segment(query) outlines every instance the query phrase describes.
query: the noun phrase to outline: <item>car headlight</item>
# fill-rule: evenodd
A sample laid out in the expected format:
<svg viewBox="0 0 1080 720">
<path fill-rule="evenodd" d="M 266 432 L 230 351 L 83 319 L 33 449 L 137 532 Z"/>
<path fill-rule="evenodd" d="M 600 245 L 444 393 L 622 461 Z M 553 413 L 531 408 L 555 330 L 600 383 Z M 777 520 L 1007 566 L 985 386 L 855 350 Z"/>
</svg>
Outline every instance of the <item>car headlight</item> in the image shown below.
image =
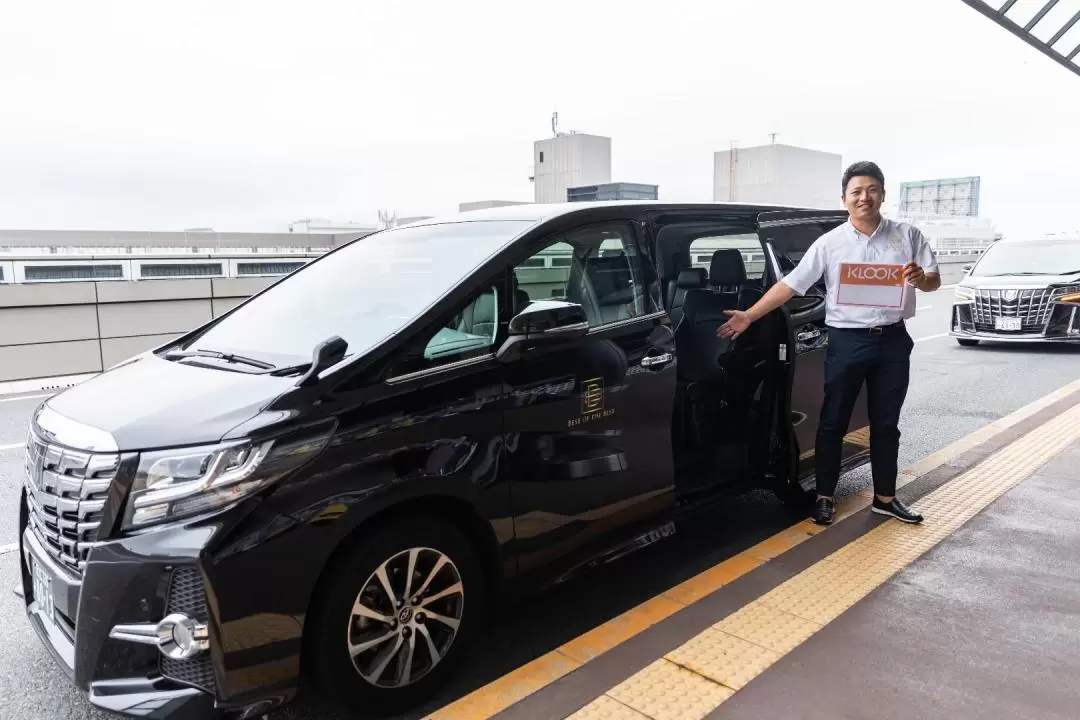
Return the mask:
<svg viewBox="0 0 1080 720">
<path fill-rule="evenodd" d="M 1070 286 L 1068 287 L 1057 288 L 1054 292 L 1054 301 L 1061 303 L 1080 304 L 1080 286 Z"/>
<path fill-rule="evenodd" d="M 972 288 L 957 286 L 954 291 L 955 299 L 962 302 L 969 302 L 973 300 L 974 296 L 974 291 Z"/>
<path fill-rule="evenodd" d="M 323 425 L 313 430 L 301 431 L 266 440 L 231 442 L 204 446 L 146 452 L 140 455 L 138 467 L 125 512 L 122 529 L 130 530 L 177 520 L 219 509 L 272 485 L 319 454 L 332 436 L 332 425 Z"/>
</svg>

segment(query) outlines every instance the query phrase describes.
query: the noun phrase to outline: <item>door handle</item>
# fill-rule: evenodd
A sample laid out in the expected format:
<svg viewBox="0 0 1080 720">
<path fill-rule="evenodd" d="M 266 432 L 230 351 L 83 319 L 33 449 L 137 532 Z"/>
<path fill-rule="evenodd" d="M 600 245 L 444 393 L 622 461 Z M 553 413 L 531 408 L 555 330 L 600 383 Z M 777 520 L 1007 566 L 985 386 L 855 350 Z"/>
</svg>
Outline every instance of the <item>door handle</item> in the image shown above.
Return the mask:
<svg viewBox="0 0 1080 720">
<path fill-rule="evenodd" d="M 673 355 L 670 353 L 665 353 L 655 356 L 647 356 L 643 358 L 640 363 L 641 367 L 649 368 L 661 366 L 667 364 L 673 359 Z"/>
</svg>

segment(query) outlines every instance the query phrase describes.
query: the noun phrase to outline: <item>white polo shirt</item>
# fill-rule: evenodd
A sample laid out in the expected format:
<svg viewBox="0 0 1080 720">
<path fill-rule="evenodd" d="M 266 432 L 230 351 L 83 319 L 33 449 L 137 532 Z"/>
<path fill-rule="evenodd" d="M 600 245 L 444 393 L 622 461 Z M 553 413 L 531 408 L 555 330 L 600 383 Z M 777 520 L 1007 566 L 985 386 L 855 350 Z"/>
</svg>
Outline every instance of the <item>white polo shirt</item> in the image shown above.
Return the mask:
<svg viewBox="0 0 1080 720">
<path fill-rule="evenodd" d="M 824 234 L 811 245 L 795 269 L 782 279 L 797 295 L 804 295 L 815 283 L 824 278 L 827 290 L 826 307 L 826 325 L 840 328 L 866 328 L 892 324 L 915 316 L 916 293 L 913 287 L 907 285 L 902 308 L 883 308 L 840 305 L 836 302 L 840 267 L 841 263 L 860 262 L 903 264 L 914 261 L 927 273 L 938 273 L 937 260 L 926 238 L 919 229 L 909 224 L 895 221 L 883 217 L 876 231 L 868 237 L 857 230 L 849 221 Z"/>
</svg>

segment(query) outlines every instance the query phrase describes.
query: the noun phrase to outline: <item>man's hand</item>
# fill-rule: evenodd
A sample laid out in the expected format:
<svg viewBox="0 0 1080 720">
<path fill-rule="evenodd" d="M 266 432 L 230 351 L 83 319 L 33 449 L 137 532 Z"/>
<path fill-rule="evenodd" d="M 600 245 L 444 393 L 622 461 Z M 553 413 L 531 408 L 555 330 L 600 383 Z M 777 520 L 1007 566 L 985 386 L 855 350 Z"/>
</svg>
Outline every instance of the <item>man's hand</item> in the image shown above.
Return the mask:
<svg viewBox="0 0 1080 720">
<path fill-rule="evenodd" d="M 748 312 L 744 311 L 735 310 L 733 311 L 724 311 L 731 318 L 717 329 L 717 336 L 723 338 L 730 338 L 734 340 L 748 329 L 753 322 Z"/>
<path fill-rule="evenodd" d="M 925 273 L 921 267 L 914 262 L 908 262 L 903 269 L 903 277 L 907 283 L 919 289 L 923 289 L 923 284 L 926 277 Z"/>
</svg>

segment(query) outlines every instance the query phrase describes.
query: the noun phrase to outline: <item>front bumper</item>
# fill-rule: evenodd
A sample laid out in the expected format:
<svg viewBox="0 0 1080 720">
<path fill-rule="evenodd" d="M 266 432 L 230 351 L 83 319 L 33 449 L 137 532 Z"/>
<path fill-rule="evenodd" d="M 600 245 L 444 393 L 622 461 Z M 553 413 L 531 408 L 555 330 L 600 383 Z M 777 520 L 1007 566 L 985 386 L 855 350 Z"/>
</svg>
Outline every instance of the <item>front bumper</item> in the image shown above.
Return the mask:
<svg viewBox="0 0 1080 720">
<path fill-rule="evenodd" d="M 223 656 L 220 626 L 212 618 L 210 599 L 216 597 L 200 563 L 204 548 L 213 536 L 212 528 L 186 527 L 172 528 L 155 533 L 151 545 L 160 552 L 148 552 L 149 536 L 116 539 L 93 549 L 81 574 L 56 562 L 27 524 L 25 494 L 20 514 L 20 543 L 22 594 L 29 623 L 60 666 L 96 707 L 131 717 L 177 720 L 239 719 L 260 716 L 270 708 L 293 699 L 297 678 L 288 675 L 238 684 L 237 675 L 226 670 L 231 663 L 236 674 L 252 672 Z M 192 658 L 183 660 L 167 657 L 155 646 L 109 636 L 114 627 L 126 625 L 153 625 L 172 613 L 183 613 L 211 626 L 209 648 Z"/>
<path fill-rule="evenodd" d="M 977 326 L 973 321 L 971 311 L 971 303 L 961 302 L 954 304 L 951 311 L 949 335 L 955 338 L 999 342 L 1026 343 L 1080 343 L 1080 308 L 1073 306 L 1059 306 L 1052 311 L 1047 321 L 1035 328 L 1027 327 L 1020 331 L 999 331 Z"/>
</svg>

